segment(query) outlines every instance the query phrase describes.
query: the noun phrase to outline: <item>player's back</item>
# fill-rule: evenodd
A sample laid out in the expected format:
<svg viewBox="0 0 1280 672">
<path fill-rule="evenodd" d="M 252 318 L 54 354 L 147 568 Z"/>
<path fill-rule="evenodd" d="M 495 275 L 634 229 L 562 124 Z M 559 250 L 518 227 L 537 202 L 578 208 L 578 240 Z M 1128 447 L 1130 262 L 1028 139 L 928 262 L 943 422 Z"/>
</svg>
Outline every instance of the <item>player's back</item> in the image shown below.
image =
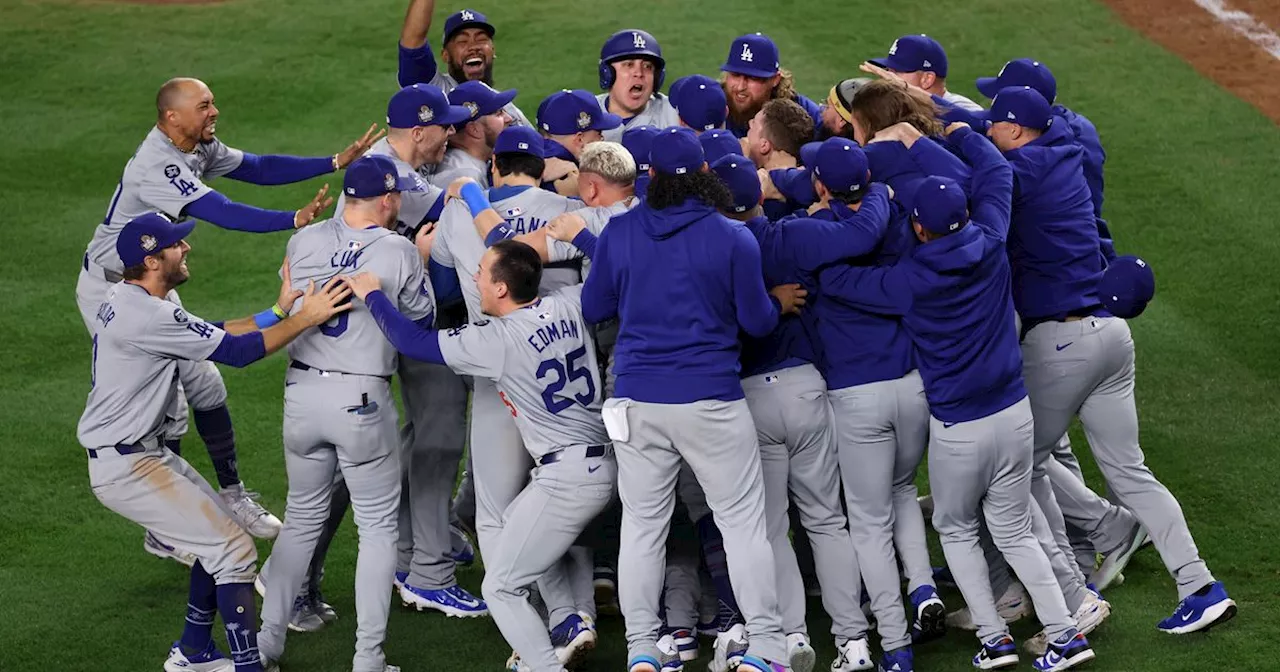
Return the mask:
<svg viewBox="0 0 1280 672">
<path fill-rule="evenodd" d="M 523 187 L 516 191 L 508 187 L 499 187 L 489 190 L 489 199 L 494 208 L 517 235 L 541 229 L 552 219 L 561 214 L 586 207 L 583 202 L 541 189 L 532 187 Z M 539 289 L 541 293 L 548 294 L 558 289 L 581 283 L 581 263 L 577 260 L 545 264 Z"/>
<path fill-rule="evenodd" d="M 407 239 L 387 229 L 376 227 L 358 229 L 348 226 L 340 216 L 308 227 L 293 236 L 287 247 L 293 288 L 305 289 L 310 280 L 320 286 L 334 276 L 368 272 L 379 277 L 382 291 L 397 303 L 397 308 L 416 321 L 434 314 L 434 301 L 417 248 Z M 396 351 L 386 339 L 362 302 L 355 302 L 353 308 L 314 330 L 307 331 L 288 346 L 290 359 L 318 369 L 354 374 L 389 377 L 396 370 Z"/>
</svg>

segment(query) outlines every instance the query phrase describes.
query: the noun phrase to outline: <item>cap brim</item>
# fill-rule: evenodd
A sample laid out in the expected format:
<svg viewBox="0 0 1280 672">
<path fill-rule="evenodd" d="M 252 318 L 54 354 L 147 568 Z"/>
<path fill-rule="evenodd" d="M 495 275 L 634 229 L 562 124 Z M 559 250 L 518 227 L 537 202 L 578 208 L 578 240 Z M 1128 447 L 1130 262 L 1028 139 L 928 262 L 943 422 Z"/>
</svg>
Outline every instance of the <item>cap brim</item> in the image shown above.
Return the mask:
<svg viewBox="0 0 1280 672">
<path fill-rule="evenodd" d="M 513 101 L 518 96 L 518 90 L 512 89 L 508 90 L 500 91 L 494 100 L 495 108 L 489 111 L 483 114 L 495 114 Z"/>
<path fill-rule="evenodd" d="M 739 74 L 752 77 L 764 79 L 770 78 L 777 74 L 777 70 L 772 71 L 725 64 L 719 69 L 723 72 Z"/>
<path fill-rule="evenodd" d="M 196 226 L 196 220 L 192 218 L 173 223 L 171 231 L 170 238 L 163 247 L 168 247 L 184 239 L 190 235 Z"/>
<path fill-rule="evenodd" d="M 471 116 L 470 110 L 462 106 L 449 105 L 446 112 L 441 115 L 437 115 L 428 125 L 444 126 L 461 124 L 470 120 Z"/>
<path fill-rule="evenodd" d="M 999 92 L 998 77 L 982 77 L 975 80 L 976 87 L 980 93 L 990 99 L 994 99 Z"/>
<path fill-rule="evenodd" d="M 805 144 L 801 148 L 800 153 L 801 162 L 806 168 L 813 168 L 816 164 L 818 152 L 823 142 L 810 142 Z"/>
<path fill-rule="evenodd" d="M 604 131 L 616 129 L 623 124 L 623 118 L 618 115 L 606 112 L 589 127 L 591 130 Z"/>
</svg>

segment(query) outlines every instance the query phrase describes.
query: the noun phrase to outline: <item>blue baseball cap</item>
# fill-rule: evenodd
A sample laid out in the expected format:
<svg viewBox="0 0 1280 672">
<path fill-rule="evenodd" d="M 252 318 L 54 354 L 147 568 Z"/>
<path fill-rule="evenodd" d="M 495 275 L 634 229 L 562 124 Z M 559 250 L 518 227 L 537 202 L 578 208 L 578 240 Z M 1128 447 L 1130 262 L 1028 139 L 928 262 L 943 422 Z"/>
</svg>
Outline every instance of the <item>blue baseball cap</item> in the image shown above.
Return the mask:
<svg viewBox="0 0 1280 672">
<path fill-rule="evenodd" d="M 1140 315 L 1154 295 L 1155 289 L 1154 275 L 1149 265 L 1139 257 L 1129 255 L 1119 257 L 1112 261 L 1105 270 L 1099 282 L 1098 291 L 1099 297 L 1104 307 L 1115 316 L 1128 319 Z"/>
<path fill-rule="evenodd" d="M 698 137 L 707 160 L 713 162 L 729 154 L 741 154 L 743 150 L 740 140 L 729 131 L 722 129 L 717 129 L 702 132 Z"/>
<path fill-rule="evenodd" d="M 346 196 L 354 198 L 372 198 L 395 192 L 415 192 L 424 190 L 414 178 L 400 176 L 394 162 L 386 156 L 374 155 L 365 155 L 348 166 L 344 176 L 343 191 Z"/>
<path fill-rule="evenodd" d="M 912 219 L 920 223 L 923 228 L 931 232 L 945 235 L 956 231 L 964 227 L 968 221 L 967 197 L 960 185 L 949 177 L 929 176 L 920 182 L 913 199 L 915 207 L 912 213 Z"/>
<path fill-rule="evenodd" d="M 903 36 L 894 41 L 890 48 L 887 57 L 869 60 L 876 65 L 897 72 L 914 72 L 921 71 L 932 72 L 941 77 L 947 77 L 948 63 L 945 51 L 939 43 L 925 34 Z"/>
<path fill-rule="evenodd" d="M 621 138 L 621 143 L 632 156 L 637 165 L 637 174 L 646 173 L 650 168 L 650 159 L 653 140 L 661 131 L 657 128 L 648 124 L 629 128 L 624 132 Z"/>
<path fill-rule="evenodd" d="M 117 237 L 116 250 L 125 268 L 140 265 L 147 256 L 154 255 L 186 238 L 193 230 L 196 223 L 193 218 L 176 223 L 159 213 L 148 213 L 129 221 L 123 228 Z"/>
<path fill-rule="evenodd" d="M 472 80 L 460 84 L 451 91 L 447 97 L 450 104 L 454 106 L 466 107 L 470 115 L 467 121 L 474 121 L 480 117 L 494 114 L 500 111 L 516 97 L 518 91 L 514 89 L 501 91 L 497 91 L 484 82 L 477 80 Z"/>
<path fill-rule="evenodd" d="M 658 172 L 675 175 L 682 175 L 699 171 L 705 162 L 705 156 L 700 142 L 697 136 L 691 129 L 680 127 L 671 127 L 661 131 L 653 140 L 650 155 L 652 168 Z"/>
<path fill-rule="evenodd" d="M 470 112 L 466 107 L 450 105 L 449 100 L 439 88 L 429 84 L 416 84 L 402 88 L 392 96 L 388 104 L 386 120 L 389 127 L 402 129 L 433 125 L 448 126 L 465 122 L 470 119 Z"/>
<path fill-rule="evenodd" d="M 711 168 L 730 190 L 733 200 L 732 212 L 739 213 L 748 211 L 761 203 L 762 191 L 756 167 L 752 161 L 739 154 L 727 154 L 711 164 Z"/>
<path fill-rule="evenodd" d="M 990 110 L 981 116 L 992 123 L 1007 122 L 1030 128 L 1041 130 L 1047 129 L 1051 125 L 1053 117 L 1051 108 L 1047 100 L 1036 90 L 1028 86 L 1012 87 L 1001 90 L 994 99 Z"/>
<path fill-rule="evenodd" d="M 759 78 L 771 78 L 780 71 L 780 58 L 777 46 L 768 36 L 758 32 L 740 36 L 733 41 L 726 62 L 720 67 L 721 71 L 733 73 Z"/>
<path fill-rule="evenodd" d="M 1052 104 L 1056 99 L 1057 86 L 1056 79 L 1049 68 L 1040 62 L 1029 58 L 1019 58 L 1006 63 L 995 77 L 984 77 L 976 79 L 976 87 L 981 93 L 989 98 L 994 98 L 1003 89 L 1014 86 L 1029 86 L 1037 91 Z"/>
<path fill-rule="evenodd" d="M 544 139 L 536 130 L 526 126 L 509 126 L 501 132 L 495 142 L 494 154 L 515 153 L 529 154 L 541 158 L 546 158 L 546 152 Z"/>
<path fill-rule="evenodd" d="M 725 123 L 727 116 L 727 101 L 726 96 L 719 82 L 704 75 L 696 74 L 678 79 L 670 88 L 670 100 L 677 109 L 681 121 L 698 132 L 719 128 Z"/>
<path fill-rule="evenodd" d="M 468 9 L 464 9 L 451 15 L 446 19 L 444 27 L 444 43 L 447 44 L 457 32 L 465 28 L 477 27 L 482 29 L 492 38 L 496 32 L 495 27 L 489 22 L 484 14 Z"/>
<path fill-rule="evenodd" d="M 575 90 L 566 89 L 549 95 L 538 108 L 538 126 L 544 131 L 552 135 L 570 135 L 590 130 L 605 131 L 619 127 L 623 122 L 622 117 L 604 111 L 599 102 L 591 93 L 581 89 Z"/>
<path fill-rule="evenodd" d="M 801 161 L 829 190 L 841 192 L 859 192 L 869 184 L 869 162 L 863 150 L 856 142 L 840 137 L 834 137 L 821 142 L 806 143 L 801 149 Z"/>
</svg>

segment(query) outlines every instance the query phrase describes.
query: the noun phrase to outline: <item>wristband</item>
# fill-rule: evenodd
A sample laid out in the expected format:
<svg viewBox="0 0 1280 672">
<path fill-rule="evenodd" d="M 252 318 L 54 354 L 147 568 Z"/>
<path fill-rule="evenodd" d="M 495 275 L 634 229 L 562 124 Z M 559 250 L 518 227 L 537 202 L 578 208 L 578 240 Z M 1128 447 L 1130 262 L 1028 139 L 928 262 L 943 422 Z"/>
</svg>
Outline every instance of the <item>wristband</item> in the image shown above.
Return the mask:
<svg viewBox="0 0 1280 672">
<path fill-rule="evenodd" d="M 268 309 L 254 315 L 253 318 L 255 324 L 259 330 L 268 328 L 278 323 L 281 318 L 277 317 L 273 309 Z"/>
<path fill-rule="evenodd" d="M 332 164 L 334 172 L 338 172 L 341 168 L 339 164 L 339 154 L 335 154 L 332 158 Z"/>
<path fill-rule="evenodd" d="M 473 218 L 491 206 L 479 185 L 473 182 L 469 182 L 461 187 L 460 194 L 471 213 Z"/>
<path fill-rule="evenodd" d="M 272 313 L 279 319 L 282 320 L 288 317 L 288 313 L 285 312 L 278 304 L 274 304 L 271 308 Z"/>
</svg>

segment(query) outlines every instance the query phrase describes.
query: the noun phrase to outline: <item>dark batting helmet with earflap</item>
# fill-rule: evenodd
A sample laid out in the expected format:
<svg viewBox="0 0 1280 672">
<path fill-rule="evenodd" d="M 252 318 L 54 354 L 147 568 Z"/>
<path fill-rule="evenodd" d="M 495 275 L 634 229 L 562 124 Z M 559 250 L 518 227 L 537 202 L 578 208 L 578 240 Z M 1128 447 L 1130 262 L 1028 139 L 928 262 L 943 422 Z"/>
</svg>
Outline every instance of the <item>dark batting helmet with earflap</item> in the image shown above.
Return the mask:
<svg viewBox="0 0 1280 672">
<path fill-rule="evenodd" d="M 606 40 L 601 50 L 599 65 L 600 86 L 602 90 L 610 90 L 617 76 L 611 63 L 630 58 L 642 57 L 653 61 L 656 67 L 654 91 L 662 89 L 665 73 L 665 63 L 659 43 L 650 33 L 635 28 L 616 32 Z"/>
</svg>

